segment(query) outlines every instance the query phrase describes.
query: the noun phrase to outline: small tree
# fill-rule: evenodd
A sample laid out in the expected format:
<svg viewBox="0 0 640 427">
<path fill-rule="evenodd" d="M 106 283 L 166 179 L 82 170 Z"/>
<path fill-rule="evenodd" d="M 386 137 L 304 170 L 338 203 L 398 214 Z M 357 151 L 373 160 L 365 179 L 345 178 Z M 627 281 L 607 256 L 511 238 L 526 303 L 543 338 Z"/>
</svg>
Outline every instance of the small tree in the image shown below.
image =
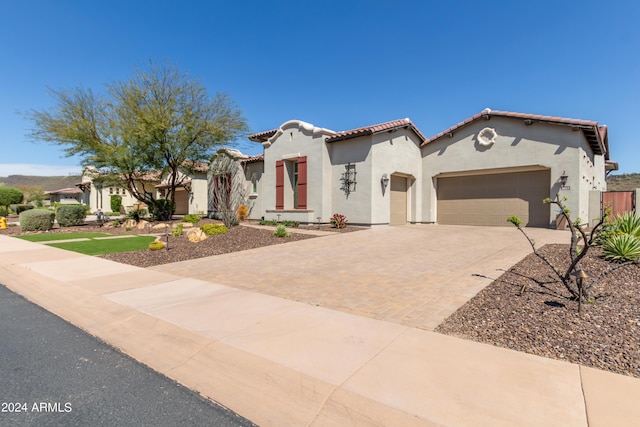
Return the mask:
<svg viewBox="0 0 640 427">
<path fill-rule="evenodd" d="M 210 167 L 209 177 L 212 184 L 209 187 L 209 200 L 213 202 L 213 210 L 219 215 L 219 219 L 228 227 L 236 225 L 238 221 L 238 211 L 246 202 L 247 195 L 245 177 L 240 161 L 241 155 L 237 150 L 225 149 L 220 149 L 213 157 Z"/>
<path fill-rule="evenodd" d="M 212 99 L 199 81 L 169 65 L 156 65 L 151 62 L 147 69 L 136 71 L 131 79 L 107 85 L 103 95 L 81 88 L 66 90 L 50 90 L 55 105 L 49 110 L 32 110 L 25 115 L 33 122 L 32 139 L 65 146 L 65 153 L 69 156 L 80 155 L 83 165 L 96 167 L 101 172 L 120 177 L 133 197 L 148 206 L 161 221 L 170 218 L 175 195 L 175 189 L 198 170 L 199 162 L 207 161 L 218 147 L 231 143 L 246 132 L 247 124 L 241 112 L 227 95 L 217 93 Z M 158 204 L 154 193 L 136 185 L 141 178 L 149 174 L 159 172 L 167 181 L 166 203 Z"/>
<path fill-rule="evenodd" d="M 534 240 L 529 237 L 521 226 L 522 221 L 516 216 L 508 217 L 507 221 L 513 224 L 527 239 L 533 250 L 534 254 L 549 266 L 570 294 L 572 299 L 578 300 L 580 313 L 583 299 L 588 301 L 592 299 L 591 293 L 592 287 L 610 273 L 630 263 L 622 263 L 604 271 L 598 275 L 588 276 L 580 267 L 580 262 L 587 254 L 592 246 L 596 245 L 610 211 L 605 211 L 602 217 L 589 233 L 579 218 L 572 222 L 569 210 L 565 204 L 566 197 L 561 200 L 557 194 L 554 200 L 547 198 L 543 203 L 550 203 L 558 206 L 567 223 L 571 234 L 569 250 L 570 262 L 566 268 L 558 267 L 536 248 Z"/>
<path fill-rule="evenodd" d="M 15 204 L 19 204 L 22 202 L 24 195 L 19 189 L 11 187 L 0 187 L 0 206 L 5 206 L 5 212 L 8 213 L 9 205 Z"/>
</svg>

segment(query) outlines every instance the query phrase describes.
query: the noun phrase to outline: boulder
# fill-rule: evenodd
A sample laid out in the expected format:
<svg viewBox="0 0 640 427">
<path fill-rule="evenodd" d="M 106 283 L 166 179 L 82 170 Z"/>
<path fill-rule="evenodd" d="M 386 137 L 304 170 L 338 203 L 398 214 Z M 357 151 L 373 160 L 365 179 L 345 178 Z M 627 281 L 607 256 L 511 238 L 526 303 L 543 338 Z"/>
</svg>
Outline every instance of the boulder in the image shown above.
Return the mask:
<svg viewBox="0 0 640 427">
<path fill-rule="evenodd" d="M 202 230 L 198 228 L 199 229 L 194 229 L 190 230 L 187 234 L 187 237 L 189 241 L 194 243 L 199 242 L 204 240 L 208 237 Z"/>
<path fill-rule="evenodd" d="M 136 228 L 137 224 L 135 220 L 131 219 L 127 219 L 121 226 L 123 228 L 128 229 L 126 228 L 131 229 Z"/>
<path fill-rule="evenodd" d="M 148 227 L 150 223 L 148 221 L 144 220 L 141 220 L 137 223 L 136 228 L 140 230 L 144 230 Z"/>
<path fill-rule="evenodd" d="M 158 230 L 165 231 L 167 227 L 167 224 L 163 223 L 158 223 L 160 224 L 153 225 L 152 228 L 154 230 Z"/>
</svg>

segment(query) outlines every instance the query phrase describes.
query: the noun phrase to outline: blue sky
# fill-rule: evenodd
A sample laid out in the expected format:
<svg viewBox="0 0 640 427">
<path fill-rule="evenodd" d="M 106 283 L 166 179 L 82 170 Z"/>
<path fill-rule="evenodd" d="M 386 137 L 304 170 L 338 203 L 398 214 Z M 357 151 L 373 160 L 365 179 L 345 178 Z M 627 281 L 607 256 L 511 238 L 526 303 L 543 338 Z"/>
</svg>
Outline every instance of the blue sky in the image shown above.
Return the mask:
<svg viewBox="0 0 640 427">
<path fill-rule="evenodd" d="M 28 140 L 29 121 L 16 112 L 50 107 L 47 88 L 60 89 L 81 86 L 100 91 L 106 83 L 130 78 L 133 68 L 151 61 L 169 61 L 200 80 L 211 93 L 226 92 L 244 112 L 253 133 L 275 128 L 287 120 L 298 119 L 337 131 L 408 117 L 429 137 L 477 113 L 485 108 L 593 120 L 609 126 L 611 158 L 620 164 L 620 173 L 640 172 L 636 125 L 640 107 L 640 2 L 634 1 L 435 1 L 378 1 L 374 0 L 334 1 L 168 1 L 0 0 L 0 174 L 61 175 L 80 171 L 78 159 L 65 158 L 61 147 Z M 250 155 L 261 152 L 261 145 L 239 140 L 239 148 Z"/>
</svg>

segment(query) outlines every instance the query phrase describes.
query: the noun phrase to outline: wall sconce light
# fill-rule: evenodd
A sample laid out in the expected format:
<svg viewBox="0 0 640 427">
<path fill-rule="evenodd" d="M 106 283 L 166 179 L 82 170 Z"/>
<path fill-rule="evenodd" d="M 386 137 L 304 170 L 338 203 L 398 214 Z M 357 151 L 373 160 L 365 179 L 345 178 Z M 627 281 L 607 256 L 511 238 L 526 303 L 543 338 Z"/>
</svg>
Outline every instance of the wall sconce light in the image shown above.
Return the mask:
<svg viewBox="0 0 640 427">
<path fill-rule="evenodd" d="M 568 178 L 565 171 L 564 170 L 561 176 L 560 175 L 559 181 L 560 183 L 563 188 L 566 186 Z"/>
<path fill-rule="evenodd" d="M 186 182 L 183 184 L 183 188 L 188 192 L 191 193 L 192 187 L 191 189 L 191 184 L 190 182 Z"/>
<path fill-rule="evenodd" d="M 388 185 L 389 181 L 389 178 L 387 174 L 385 173 L 384 173 L 381 178 L 381 183 L 384 189 L 386 189 Z"/>
</svg>

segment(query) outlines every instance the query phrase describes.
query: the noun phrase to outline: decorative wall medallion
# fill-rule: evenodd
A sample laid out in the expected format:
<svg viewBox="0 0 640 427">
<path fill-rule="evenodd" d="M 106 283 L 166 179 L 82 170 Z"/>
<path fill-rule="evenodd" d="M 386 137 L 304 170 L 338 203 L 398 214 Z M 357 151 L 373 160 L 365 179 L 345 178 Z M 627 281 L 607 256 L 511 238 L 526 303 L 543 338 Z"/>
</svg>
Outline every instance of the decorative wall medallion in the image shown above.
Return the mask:
<svg viewBox="0 0 640 427">
<path fill-rule="evenodd" d="M 477 138 L 479 145 L 486 147 L 490 147 L 495 143 L 495 139 L 497 135 L 496 131 L 492 128 L 486 127 L 479 132 Z"/>
</svg>

